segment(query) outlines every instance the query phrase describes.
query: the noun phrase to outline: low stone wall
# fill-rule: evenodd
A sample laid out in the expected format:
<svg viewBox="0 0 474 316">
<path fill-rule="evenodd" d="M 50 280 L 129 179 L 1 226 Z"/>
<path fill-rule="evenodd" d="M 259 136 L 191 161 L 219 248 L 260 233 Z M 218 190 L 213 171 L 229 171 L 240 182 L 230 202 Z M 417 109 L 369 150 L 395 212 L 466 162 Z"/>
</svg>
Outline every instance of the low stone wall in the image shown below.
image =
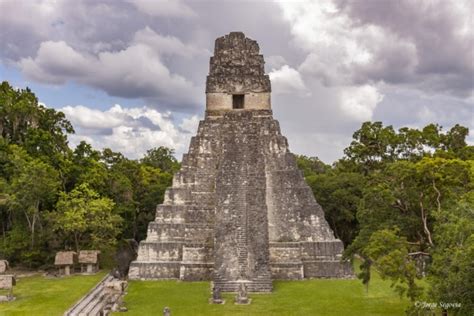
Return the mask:
<svg viewBox="0 0 474 316">
<path fill-rule="evenodd" d="M 304 278 L 349 278 L 353 277 L 353 273 L 352 268 L 349 262 L 330 261 L 303 261 L 304 271 Z"/>
<path fill-rule="evenodd" d="M 134 280 L 138 279 L 142 280 L 173 279 L 179 279 L 180 275 L 180 270 L 181 262 L 148 262 L 136 261 L 131 263 L 128 275 L 130 279 Z"/>
<path fill-rule="evenodd" d="M 201 263 L 183 262 L 180 266 L 180 279 L 186 281 L 206 281 L 212 279 L 213 268 L 214 264 L 213 262 L 207 263 Z"/>
</svg>

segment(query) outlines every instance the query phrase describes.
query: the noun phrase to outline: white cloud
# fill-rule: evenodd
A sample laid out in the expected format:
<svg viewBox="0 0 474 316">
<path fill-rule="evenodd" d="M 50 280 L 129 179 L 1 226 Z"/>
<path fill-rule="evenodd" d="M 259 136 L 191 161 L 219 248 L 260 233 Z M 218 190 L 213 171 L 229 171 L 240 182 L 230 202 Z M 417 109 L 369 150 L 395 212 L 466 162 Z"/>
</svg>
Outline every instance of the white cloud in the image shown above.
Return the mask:
<svg viewBox="0 0 474 316">
<path fill-rule="evenodd" d="M 177 73 L 172 73 L 163 61 L 163 54 L 182 55 L 191 56 L 201 53 L 196 49 L 183 43 L 174 37 L 165 37 L 153 32 L 149 27 L 135 33 L 135 39 L 128 48 L 118 51 L 104 51 L 94 55 L 79 52 L 63 41 L 56 42 L 50 41 L 41 43 L 36 56 L 21 59 L 18 64 L 23 72 L 27 77 L 40 82 L 55 84 L 62 84 L 68 81 L 73 81 L 102 89 L 110 95 L 131 98 L 140 98 L 156 100 L 161 103 L 183 108 L 196 104 L 199 91 L 194 83 Z"/>
<path fill-rule="evenodd" d="M 280 69 L 273 69 L 269 74 L 271 80 L 272 86 L 272 91 L 275 93 L 300 93 L 306 91 L 306 88 L 304 83 L 299 72 L 287 65 L 283 65 Z"/>
<path fill-rule="evenodd" d="M 87 74 L 91 67 L 94 67 L 94 59 L 86 57 L 77 52 L 69 46 L 63 41 L 55 42 L 49 41 L 41 43 L 35 59 L 29 58 L 22 59 L 20 62 L 20 66 L 23 72 L 33 80 L 55 84 L 61 84 L 67 81 L 67 77 L 75 77 L 80 78 Z"/>
<path fill-rule="evenodd" d="M 344 12 L 332 1 L 322 1 L 300 2 L 280 2 L 284 17 L 289 23 L 296 45 L 308 54 L 299 68 L 302 74 L 316 78 L 327 86 L 368 84 L 372 80 L 390 80 L 389 74 L 393 71 L 399 72 L 404 69 L 408 74 L 416 65 L 416 48 L 405 40 L 392 33 L 388 30 L 374 24 L 366 25 L 360 25 Z"/>
<path fill-rule="evenodd" d="M 131 3 L 140 11 L 146 14 L 159 17 L 163 16 L 178 17 L 193 17 L 197 15 L 190 7 L 179 0 L 126 0 Z"/>
<path fill-rule="evenodd" d="M 273 75 L 271 84 L 276 86 L 276 93 L 279 89 L 296 93 L 295 85 L 301 87 L 297 82 L 304 82 L 311 92 L 311 97 L 305 102 L 307 106 L 314 106 L 315 124 L 314 132 L 331 137 L 327 131 L 318 130 L 329 123 L 335 126 L 343 124 L 351 126 L 356 122 L 371 120 L 377 105 L 384 99 L 379 87 L 384 80 L 395 80 L 411 72 L 416 65 L 416 48 L 408 42 L 398 37 L 389 31 L 374 24 L 368 25 L 357 24 L 346 12 L 341 11 L 334 1 L 297 1 L 293 2 L 278 2 L 282 10 L 283 16 L 288 22 L 293 38 L 293 44 L 303 52 L 303 62 L 291 72 L 291 68 L 281 68 L 285 85 L 279 84 L 280 77 Z M 284 89 L 293 83 L 293 89 Z M 322 137 L 317 137 L 318 142 Z"/>
<path fill-rule="evenodd" d="M 161 55 L 167 54 L 168 55 L 175 55 L 187 57 L 192 57 L 196 55 L 203 54 L 211 54 L 206 50 L 197 48 L 191 45 L 186 45 L 180 40 L 176 37 L 172 36 L 166 36 L 159 34 L 148 27 L 143 29 L 136 32 L 134 36 L 134 43 L 139 43 L 144 44 L 153 49 Z"/>
<path fill-rule="evenodd" d="M 122 153 L 130 158 L 140 158 L 149 149 L 160 146 L 165 146 L 174 149 L 179 156 L 186 150 L 191 136 L 189 132 L 199 121 L 197 117 L 185 118 L 178 124 L 172 121 L 169 113 L 162 113 L 154 109 L 147 107 L 124 108 L 117 104 L 107 110 L 103 111 L 80 105 L 74 106 L 67 106 L 59 110 L 65 113 L 67 118 L 71 121 L 77 132 L 69 137 L 73 147 L 83 140 L 91 144 L 96 148 L 109 148 Z"/>
<path fill-rule="evenodd" d="M 282 67 L 283 66 L 288 64 L 288 63 L 283 56 L 277 55 L 273 55 L 271 56 L 265 57 L 265 65 L 269 67 L 271 69 L 277 69 Z"/>
<path fill-rule="evenodd" d="M 114 107 L 107 111 L 102 111 L 79 105 L 76 106 L 67 106 L 61 109 L 72 122 L 76 126 L 86 129 L 104 129 L 118 127 L 123 123 L 124 119 L 119 115 L 115 115 L 113 108 L 118 107 L 120 113 L 122 109 L 119 105 L 115 105 Z"/>
<path fill-rule="evenodd" d="M 184 118 L 181 124 L 179 125 L 181 129 L 185 131 L 186 132 L 193 134 L 196 134 L 200 119 L 195 115 L 190 118 Z"/>
<path fill-rule="evenodd" d="M 340 104 L 342 111 L 357 121 L 367 121 L 372 119 L 373 113 L 378 103 L 379 103 L 383 100 L 383 96 L 375 87 L 368 85 L 357 87 L 346 87 L 341 90 L 340 99 L 341 97 Z"/>
</svg>

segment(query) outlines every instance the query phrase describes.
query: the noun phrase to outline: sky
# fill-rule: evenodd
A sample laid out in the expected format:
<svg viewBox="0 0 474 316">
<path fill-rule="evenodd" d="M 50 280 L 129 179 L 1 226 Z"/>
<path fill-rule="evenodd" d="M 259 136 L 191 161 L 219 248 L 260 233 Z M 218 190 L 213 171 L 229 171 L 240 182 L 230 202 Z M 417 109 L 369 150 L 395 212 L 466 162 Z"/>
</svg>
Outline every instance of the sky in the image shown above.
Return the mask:
<svg viewBox="0 0 474 316">
<path fill-rule="evenodd" d="M 203 119 L 205 106 L 205 82 L 215 39 L 232 31 L 241 31 L 259 43 L 272 84 L 272 106 L 275 119 L 279 120 L 283 135 L 287 136 L 292 153 L 318 157 L 328 164 L 342 157 L 344 148 L 350 144 L 354 132 L 366 121 L 382 121 L 386 126 L 420 128 L 430 123 L 438 123 L 446 130 L 457 123 L 470 128 L 469 142 L 474 143 L 474 39 L 473 30 L 474 2 L 469 0 L 444 1 L 378 0 L 263 1 L 95 0 L 0 0 L 0 81 L 6 80 L 18 88 L 30 87 L 44 105 L 64 112 L 77 132 L 69 138 L 73 147 L 83 139 L 99 149 L 108 147 L 131 158 L 140 158 L 151 147 L 166 146 L 174 149 L 178 159 L 187 151 L 190 139 L 196 132 L 199 121 Z"/>
</svg>

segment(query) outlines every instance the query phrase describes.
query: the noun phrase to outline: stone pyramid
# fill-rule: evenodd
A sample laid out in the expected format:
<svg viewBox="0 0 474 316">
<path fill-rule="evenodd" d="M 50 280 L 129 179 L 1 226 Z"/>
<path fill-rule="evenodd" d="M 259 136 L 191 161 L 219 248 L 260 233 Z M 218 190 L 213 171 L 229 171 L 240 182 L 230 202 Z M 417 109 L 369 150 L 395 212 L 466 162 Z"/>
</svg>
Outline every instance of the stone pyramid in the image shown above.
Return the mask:
<svg viewBox="0 0 474 316">
<path fill-rule="evenodd" d="M 272 116 L 270 97 L 271 91 L 270 78 L 265 74 L 263 56 L 259 54 L 259 45 L 240 32 L 233 32 L 216 40 L 214 56 L 210 60 L 210 70 L 206 85 L 206 118 L 200 122 L 196 136 L 192 138 L 188 153 L 183 156 L 181 170 L 175 174 L 171 188 L 167 189 L 164 202 L 157 207 L 155 220 L 149 224 L 147 238 L 140 243 L 137 260 L 131 263 L 129 274 L 129 279 L 156 279 L 211 280 L 223 291 L 236 291 L 243 281 L 251 292 L 267 292 L 272 290 L 272 279 L 337 278 L 352 276 L 350 264 L 340 262 L 343 245 L 341 241 L 335 238 L 325 219 L 322 208 L 316 201 L 297 166 L 294 155 L 289 152 L 287 139 L 280 132 L 279 123 Z"/>
</svg>

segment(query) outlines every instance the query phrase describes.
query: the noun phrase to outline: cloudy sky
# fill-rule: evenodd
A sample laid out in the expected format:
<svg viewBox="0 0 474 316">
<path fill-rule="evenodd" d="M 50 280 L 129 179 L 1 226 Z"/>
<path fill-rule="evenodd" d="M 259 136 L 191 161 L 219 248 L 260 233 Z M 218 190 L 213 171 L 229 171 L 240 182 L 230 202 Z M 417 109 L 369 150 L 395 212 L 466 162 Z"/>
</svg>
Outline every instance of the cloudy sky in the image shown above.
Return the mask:
<svg viewBox="0 0 474 316">
<path fill-rule="evenodd" d="M 70 138 L 73 145 L 84 139 L 99 148 L 109 147 L 132 158 L 140 157 L 147 149 L 162 145 L 174 148 L 180 158 L 204 113 L 205 101 L 204 86 L 215 38 L 233 31 L 242 31 L 249 37 L 259 42 L 272 83 L 272 100 L 274 115 L 280 122 L 283 134 L 288 137 L 291 150 L 296 153 L 319 157 L 328 163 L 342 157 L 342 151 L 350 142 L 353 132 L 366 120 L 378 120 L 398 128 L 403 126 L 420 127 L 435 121 L 447 129 L 458 122 L 474 131 L 474 109 L 473 80 L 474 70 L 473 1 L 351 0 L 303 1 L 235 1 L 109 0 L 71 1 L 0 0 L 0 80 L 6 80 L 16 87 L 30 86 L 44 105 L 63 111 L 76 128 L 76 134 Z M 472 131 L 468 140 L 474 140 Z"/>
</svg>

